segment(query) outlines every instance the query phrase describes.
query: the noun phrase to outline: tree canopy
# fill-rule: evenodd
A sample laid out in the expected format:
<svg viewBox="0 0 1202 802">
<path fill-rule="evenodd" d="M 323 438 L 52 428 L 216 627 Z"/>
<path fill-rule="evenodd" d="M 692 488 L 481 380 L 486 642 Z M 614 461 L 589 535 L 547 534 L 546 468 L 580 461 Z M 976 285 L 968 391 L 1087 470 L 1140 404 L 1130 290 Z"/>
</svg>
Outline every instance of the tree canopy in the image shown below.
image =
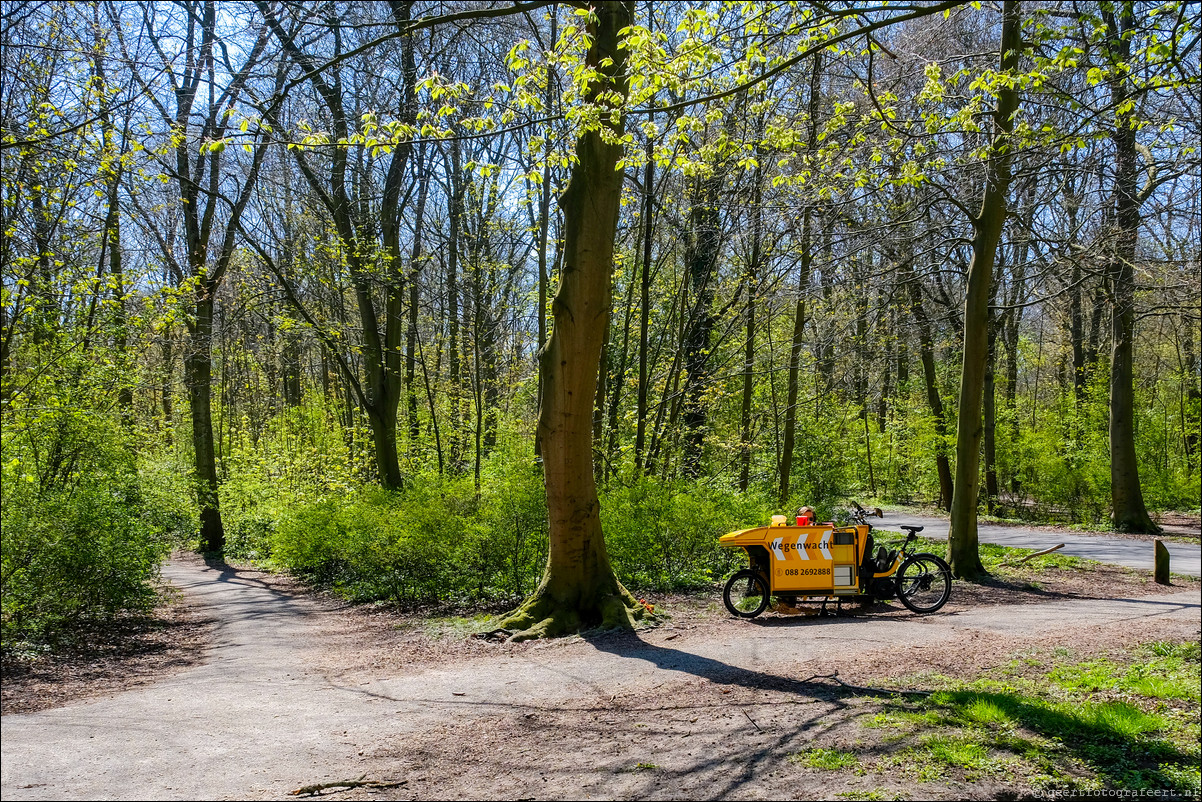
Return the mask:
<svg viewBox="0 0 1202 802">
<path fill-rule="evenodd" d="M 78 612 L 34 613 L 33 576 L 84 570 L 56 553 L 118 515 L 117 539 L 154 561 L 168 532 L 197 538 L 203 550 L 272 560 L 362 596 L 414 601 L 473 595 L 517 600 L 549 584 L 562 525 L 585 536 L 609 594 L 632 616 L 644 609 L 624 588 L 696 585 L 727 568 L 711 541 L 719 529 L 807 503 L 831 517 L 854 497 L 937 504 L 953 513 L 952 565 L 974 575 L 978 512 L 1155 531 L 1149 510 L 1199 506 L 1200 7 L 1185 2 L 826 3 L 344 2 L 4 2 L 0 210 L 0 404 L 3 410 L 4 620 L 35 621 Z M 616 619 L 594 607 L 554 630 Z"/>
</svg>

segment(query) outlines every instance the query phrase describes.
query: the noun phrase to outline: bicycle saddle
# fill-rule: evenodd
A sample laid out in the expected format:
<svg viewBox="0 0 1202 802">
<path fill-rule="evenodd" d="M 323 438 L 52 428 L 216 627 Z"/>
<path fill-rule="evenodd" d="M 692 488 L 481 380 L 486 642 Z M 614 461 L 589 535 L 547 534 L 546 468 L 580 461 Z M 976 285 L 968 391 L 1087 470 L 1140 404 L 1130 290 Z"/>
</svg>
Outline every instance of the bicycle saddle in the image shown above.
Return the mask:
<svg viewBox="0 0 1202 802">
<path fill-rule="evenodd" d="M 924 526 L 915 526 L 901 525 L 900 528 L 912 534 L 923 531 Z"/>
</svg>

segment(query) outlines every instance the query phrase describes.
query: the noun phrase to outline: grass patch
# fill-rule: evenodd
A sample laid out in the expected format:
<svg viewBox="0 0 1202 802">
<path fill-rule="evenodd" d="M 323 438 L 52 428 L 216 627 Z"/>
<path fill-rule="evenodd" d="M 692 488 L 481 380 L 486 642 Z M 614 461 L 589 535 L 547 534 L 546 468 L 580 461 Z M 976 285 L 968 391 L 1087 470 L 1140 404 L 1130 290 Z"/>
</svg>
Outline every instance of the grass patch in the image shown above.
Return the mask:
<svg viewBox="0 0 1202 802">
<path fill-rule="evenodd" d="M 1073 665 L 1056 666 L 1048 674 L 1048 679 L 1065 690 L 1090 692 L 1107 691 L 1118 691 L 1156 699 L 1198 700 L 1200 684 L 1199 659 L 1196 642 L 1177 645 L 1158 642 L 1145 647 L 1140 653 L 1147 661 L 1124 667 L 1105 657 Z"/>
<path fill-rule="evenodd" d="M 1003 707 L 991 700 L 983 698 L 979 698 L 972 701 L 963 711 L 966 719 L 976 724 L 989 726 L 994 725 L 1009 726 L 1013 725 L 1013 719 Z"/>
<path fill-rule="evenodd" d="M 989 749 L 981 743 L 961 736 L 937 735 L 924 739 L 923 748 L 933 759 L 949 766 L 970 769 L 983 769 L 989 756 Z"/>
<path fill-rule="evenodd" d="M 860 762 L 858 757 L 852 752 L 835 749 L 811 748 L 790 756 L 790 760 L 799 764 L 813 769 L 830 771 L 855 768 Z"/>
<path fill-rule="evenodd" d="M 902 774 L 918 783 L 973 782 L 986 775 L 1001 779 L 1017 794 L 1045 788 L 1086 791 L 1105 789 L 1135 790 L 1172 789 L 1183 796 L 1200 793 L 1199 667 L 1201 650 L 1197 641 L 1178 644 L 1159 641 L 1137 649 L 1125 657 L 1080 657 L 1063 648 L 1017 655 L 1009 665 L 985 678 L 967 681 L 930 673 L 884 683 L 890 687 L 930 690 L 927 697 L 904 696 L 870 704 L 858 722 L 865 739 L 848 750 L 815 746 L 790 758 L 809 768 L 883 776 Z"/>
</svg>

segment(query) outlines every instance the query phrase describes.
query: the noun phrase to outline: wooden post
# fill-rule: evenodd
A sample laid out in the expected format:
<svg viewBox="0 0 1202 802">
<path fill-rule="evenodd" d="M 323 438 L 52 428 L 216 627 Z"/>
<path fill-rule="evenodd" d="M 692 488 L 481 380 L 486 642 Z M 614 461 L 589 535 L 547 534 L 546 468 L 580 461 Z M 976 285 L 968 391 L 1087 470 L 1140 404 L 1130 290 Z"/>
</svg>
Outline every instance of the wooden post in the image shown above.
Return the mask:
<svg viewBox="0 0 1202 802">
<path fill-rule="evenodd" d="M 1157 584 L 1166 585 L 1170 585 L 1170 556 L 1168 550 L 1162 541 L 1158 539 L 1154 541 L 1154 580 Z"/>
</svg>

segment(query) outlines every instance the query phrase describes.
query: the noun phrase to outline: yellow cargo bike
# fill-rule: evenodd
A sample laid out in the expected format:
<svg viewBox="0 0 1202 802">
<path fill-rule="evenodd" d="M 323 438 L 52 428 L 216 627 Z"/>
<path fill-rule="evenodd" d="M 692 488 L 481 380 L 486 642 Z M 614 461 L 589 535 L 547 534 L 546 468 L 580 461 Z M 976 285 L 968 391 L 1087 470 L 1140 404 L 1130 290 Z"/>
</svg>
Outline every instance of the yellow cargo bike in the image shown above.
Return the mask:
<svg viewBox="0 0 1202 802">
<path fill-rule="evenodd" d="M 721 536 L 719 542 L 723 547 L 744 549 L 750 560 L 750 568 L 736 572 L 724 586 L 723 602 L 730 613 L 740 618 L 754 618 L 767 610 L 773 598 L 793 608 L 801 601 L 841 602 L 848 598 L 866 601 L 897 599 L 911 611 L 919 614 L 937 612 L 950 598 L 952 573 L 944 559 L 930 553 L 910 553 L 921 526 L 901 526 L 908 534 L 900 550 L 880 546 L 874 555 L 874 537 L 862 514 L 853 516 L 853 524 L 844 526 L 829 523 L 793 525 L 783 516 L 774 516 L 770 526 L 750 528 Z"/>
</svg>

